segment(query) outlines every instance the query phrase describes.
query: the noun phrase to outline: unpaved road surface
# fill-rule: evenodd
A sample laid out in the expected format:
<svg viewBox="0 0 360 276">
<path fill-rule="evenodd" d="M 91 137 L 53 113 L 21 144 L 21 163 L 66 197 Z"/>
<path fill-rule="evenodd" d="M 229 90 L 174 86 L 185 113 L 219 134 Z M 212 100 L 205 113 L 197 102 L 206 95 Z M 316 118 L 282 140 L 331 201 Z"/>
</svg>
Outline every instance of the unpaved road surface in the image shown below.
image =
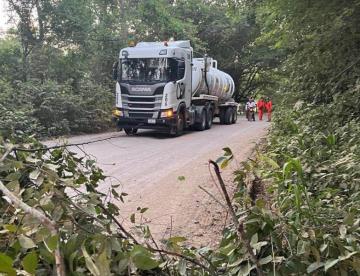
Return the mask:
<svg viewBox="0 0 360 276">
<path fill-rule="evenodd" d="M 121 210 L 121 220 L 127 229 L 131 229 L 133 225 L 130 221 L 130 214 L 136 213 L 136 222 L 147 222 L 153 234 L 158 241 L 173 236 L 186 236 L 189 244 L 199 246 L 215 246 L 221 236 L 221 231 L 227 222 L 226 213 L 219 204 L 198 187 L 200 185 L 219 199 L 223 200 L 221 195 L 210 173 L 208 163 L 209 158 L 215 160 L 222 155 L 222 147 L 230 147 L 235 155 L 235 159 L 222 173 L 230 192 L 234 190 L 233 177 L 233 172 L 251 153 L 256 143 L 266 135 L 269 123 L 265 122 L 249 122 L 240 117 L 237 124 L 226 126 L 214 123 L 212 129 L 201 132 L 191 131 L 180 137 L 172 138 L 154 131 L 141 131 L 135 136 L 126 136 L 124 132 L 115 132 L 96 135 L 87 135 L 68 138 L 67 143 L 81 143 L 109 137 L 114 137 L 108 140 L 82 146 L 83 150 L 94 157 L 109 178 L 100 185 L 100 190 L 107 192 L 110 183 L 116 184 L 120 182 L 119 192 L 125 192 L 129 195 L 125 199 L 125 203 L 119 203 Z M 149 208 L 142 216 L 136 211 L 137 207 Z"/>
</svg>

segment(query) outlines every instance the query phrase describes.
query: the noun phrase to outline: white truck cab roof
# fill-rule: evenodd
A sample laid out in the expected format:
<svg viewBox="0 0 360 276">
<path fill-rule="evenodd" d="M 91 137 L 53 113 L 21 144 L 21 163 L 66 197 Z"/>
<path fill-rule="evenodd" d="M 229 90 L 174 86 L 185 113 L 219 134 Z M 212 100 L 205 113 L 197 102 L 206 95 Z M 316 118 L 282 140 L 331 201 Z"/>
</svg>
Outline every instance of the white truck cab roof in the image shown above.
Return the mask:
<svg viewBox="0 0 360 276">
<path fill-rule="evenodd" d="M 189 41 L 170 41 L 168 42 L 139 42 L 136 46 L 132 47 L 128 47 L 121 50 L 119 58 L 166 58 L 164 57 L 173 58 L 171 57 L 180 58 L 186 58 L 185 53 L 189 54 L 193 51 Z M 190 56 L 187 58 L 190 59 Z"/>
</svg>

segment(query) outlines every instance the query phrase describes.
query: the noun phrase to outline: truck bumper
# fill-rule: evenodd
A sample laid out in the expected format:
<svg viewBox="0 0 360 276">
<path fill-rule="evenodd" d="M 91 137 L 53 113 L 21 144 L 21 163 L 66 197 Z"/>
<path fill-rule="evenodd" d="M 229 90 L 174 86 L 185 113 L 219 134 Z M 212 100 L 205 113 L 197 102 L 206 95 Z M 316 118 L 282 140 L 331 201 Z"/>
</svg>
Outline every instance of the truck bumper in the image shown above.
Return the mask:
<svg viewBox="0 0 360 276">
<path fill-rule="evenodd" d="M 125 128 L 146 129 L 151 129 L 168 130 L 175 126 L 176 126 L 176 121 L 175 117 L 167 118 L 154 119 L 152 118 L 140 118 L 118 117 L 113 117 L 113 120 L 118 128 Z"/>
</svg>

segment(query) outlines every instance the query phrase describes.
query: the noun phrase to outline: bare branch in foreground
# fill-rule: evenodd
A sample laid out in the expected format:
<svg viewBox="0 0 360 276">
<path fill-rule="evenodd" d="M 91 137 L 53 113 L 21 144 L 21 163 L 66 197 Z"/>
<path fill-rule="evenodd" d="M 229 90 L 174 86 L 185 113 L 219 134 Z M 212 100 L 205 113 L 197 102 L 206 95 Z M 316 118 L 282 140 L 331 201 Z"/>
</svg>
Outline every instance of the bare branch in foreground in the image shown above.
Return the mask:
<svg viewBox="0 0 360 276">
<path fill-rule="evenodd" d="M 238 228 L 239 224 L 237 217 L 234 210 L 228 193 L 226 189 L 226 187 L 221 175 L 219 167 L 217 163 L 211 160 L 208 162 L 214 166 L 214 170 L 218 179 L 221 189 L 225 197 L 226 203 L 232 217 L 235 227 Z"/>
<path fill-rule="evenodd" d="M 12 148 L 12 152 L 14 150 L 24 152 L 29 152 L 48 151 L 54 149 L 64 148 L 71 147 L 77 147 L 79 146 L 91 144 L 103 141 L 109 140 L 120 137 L 118 136 L 111 136 L 111 137 L 95 140 L 87 142 L 77 143 L 69 144 L 65 144 L 47 147 L 38 148 L 32 149 L 23 148 L 15 147 Z"/>
<path fill-rule="evenodd" d="M 253 250 L 251 247 L 250 242 L 246 237 L 244 230 L 243 223 L 239 224 L 239 222 L 234 210 L 228 193 L 226 189 L 226 187 L 221 175 L 219 167 L 217 163 L 211 160 L 208 162 L 214 166 L 214 170 L 216 174 L 221 188 L 224 194 L 226 200 L 227 206 L 229 210 L 233 220 L 233 222 L 239 234 L 239 236 L 244 243 L 248 252 L 250 256 L 251 261 L 255 264 L 257 273 L 257 275 L 262 276 L 264 275 L 263 271 L 261 270 L 259 262 L 255 255 L 254 256 Z"/>
<path fill-rule="evenodd" d="M 226 206 L 222 203 L 213 195 L 208 191 L 206 189 L 199 185 L 198 187 L 211 197 L 216 202 L 223 207 L 226 211 L 228 210 Z"/>
</svg>

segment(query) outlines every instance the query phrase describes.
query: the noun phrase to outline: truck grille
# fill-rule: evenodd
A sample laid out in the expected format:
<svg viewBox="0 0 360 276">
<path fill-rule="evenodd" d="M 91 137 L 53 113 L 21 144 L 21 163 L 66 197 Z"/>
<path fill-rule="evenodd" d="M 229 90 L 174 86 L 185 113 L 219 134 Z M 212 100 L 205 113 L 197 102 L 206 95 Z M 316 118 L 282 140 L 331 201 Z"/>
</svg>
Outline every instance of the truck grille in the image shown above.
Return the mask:
<svg viewBox="0 0 360 276">
<path fill-rule="evenodd" d="M 148 96 L 140 95 L 135 95 L 135 93 L 130 94 L 128 89 L 124 86 L 121 86 L 123 108 L 128 111 L 130 118 L 157 118 L 161 107 L 161 102 L 162 100 L 164 87 L 160 87 L 155 90 L 153 94 Z"/>
</svg>

